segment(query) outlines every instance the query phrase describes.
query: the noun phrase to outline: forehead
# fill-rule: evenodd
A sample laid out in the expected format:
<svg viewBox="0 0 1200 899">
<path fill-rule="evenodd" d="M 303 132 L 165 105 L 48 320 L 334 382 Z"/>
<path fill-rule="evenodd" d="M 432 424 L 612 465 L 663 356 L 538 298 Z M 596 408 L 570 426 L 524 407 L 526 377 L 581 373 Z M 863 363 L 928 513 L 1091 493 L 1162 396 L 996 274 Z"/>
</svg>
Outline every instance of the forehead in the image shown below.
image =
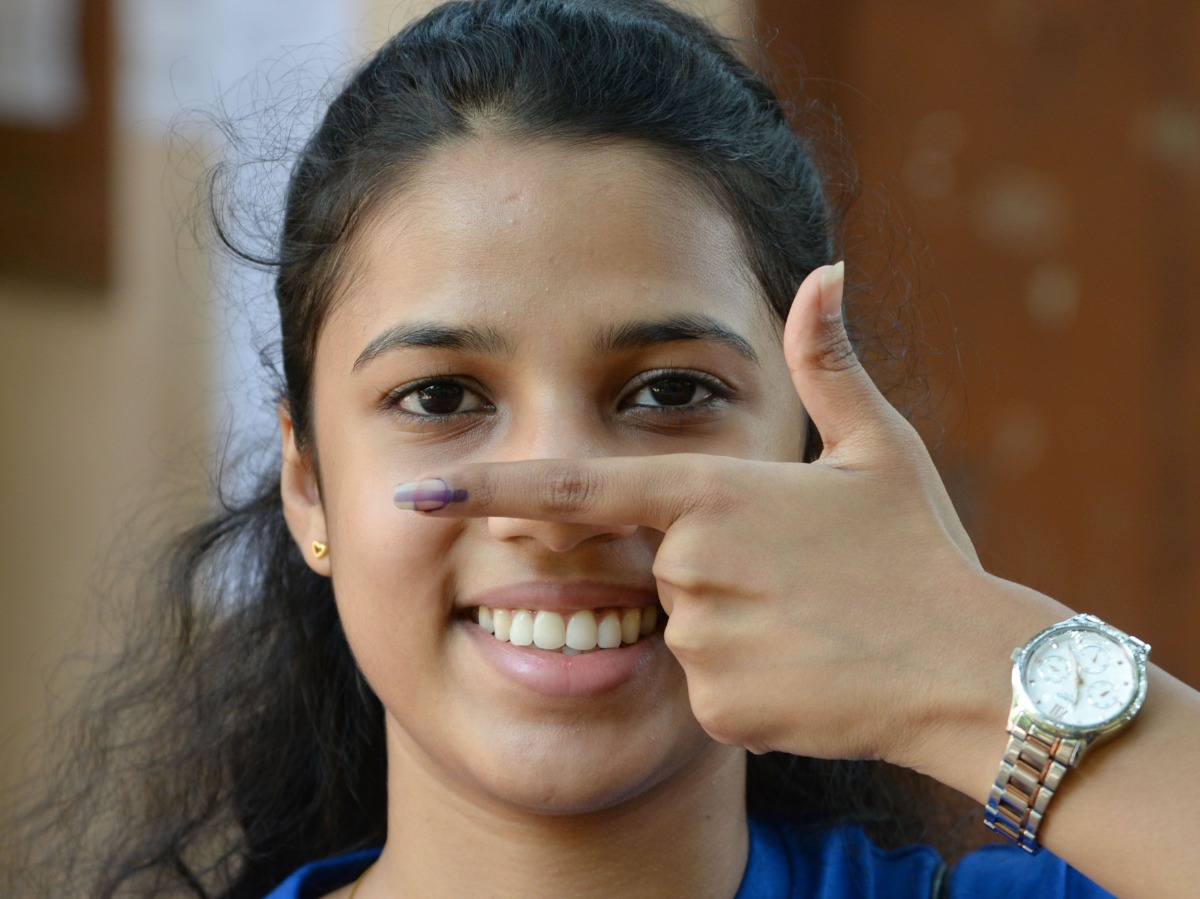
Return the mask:
<svg viewBox="0 0 1200 899">
<path fill-rule="evenodd" d="M 754 285 L 737 232 L 728 216 L 654 149 L 629 143 L 573 144 L 560 141 L 530 142 L 480 135 L 438 149 L 398 193 L 383 203 L 350 247 L 347 286 L 329 321 L 370 340 L 371 329 L 400 319 L 485 320 L 499 328 L 520 329 L 553 318 L 568 330 L 631 313 L 705 312 L 745 327 L 772 328 L 772 317 Z"/>
</svg>

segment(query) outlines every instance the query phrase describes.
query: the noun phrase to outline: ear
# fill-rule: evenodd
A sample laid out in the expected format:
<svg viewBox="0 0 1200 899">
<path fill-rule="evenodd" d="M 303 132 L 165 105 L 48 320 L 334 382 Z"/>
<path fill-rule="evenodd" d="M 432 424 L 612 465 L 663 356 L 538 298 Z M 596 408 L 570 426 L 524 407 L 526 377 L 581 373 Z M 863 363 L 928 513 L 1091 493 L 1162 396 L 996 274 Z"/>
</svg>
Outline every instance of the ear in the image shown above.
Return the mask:
<svg viewBox="0 0 1200 899">
<path fill-rule="evenodd" d="M 302 451 L 297 447 L 294 425 L 286 402 L 280 402 L 278 411 L 282 440 L 281 492 L 284 516 L 290 532 L 307 564 L 314 572 L 327 577 L 331 574 L 330 558 L 327 554 L 318 558 L 314 552 L 313 544 L 315 540 L 328 545 L 328 532 L 311 453 Z"/>
</svg>

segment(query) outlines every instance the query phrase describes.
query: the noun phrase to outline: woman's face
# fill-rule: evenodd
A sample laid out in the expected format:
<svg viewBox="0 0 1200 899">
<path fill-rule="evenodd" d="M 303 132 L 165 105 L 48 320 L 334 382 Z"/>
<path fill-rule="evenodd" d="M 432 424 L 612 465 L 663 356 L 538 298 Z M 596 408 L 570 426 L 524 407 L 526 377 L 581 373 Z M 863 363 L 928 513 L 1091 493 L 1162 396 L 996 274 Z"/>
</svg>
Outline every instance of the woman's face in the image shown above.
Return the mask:
<svg viewBox="0 0 1200 899">
<path fill-rule="evenodd" d="M 709 740 L 690 714 L 685 677 L 656 630 L 632 645 L 577 656 L 500 641 L 473 620 L 484 592 L 513 587 L 495 607 L 555 614 L 566 626 L 575 612 L 590 612 L 601 626 L 608 608 L 655 605 L 654 557 L 662 533 L 647 529 L 498 518 L 430 519 L 392 506 L 396 484 L 459 462 L 698 453 L 795 462 L 800 458 L 803 414 L 782 358 L 779 327 L 754 288 L 732 226 L 714 204 L 696 195 L 649 150 L 623 143 L 588 147 L 480 137 L 438 149 L 405 190 L 382 207 L 352 246 L 344 287 L 322 331 L 316 353 L 313 421 L 321 490 L 314 526 L 325 528 L 337 605 L 355 658 L 385 707 L 392 783 L 435 783 L 461 796 L 535 810 L 566 812 L 606 808 L 677 777 L 729 762 L 736 752 Z M 629 589 L 605 594 L 595 584 Z"/>
</svg>

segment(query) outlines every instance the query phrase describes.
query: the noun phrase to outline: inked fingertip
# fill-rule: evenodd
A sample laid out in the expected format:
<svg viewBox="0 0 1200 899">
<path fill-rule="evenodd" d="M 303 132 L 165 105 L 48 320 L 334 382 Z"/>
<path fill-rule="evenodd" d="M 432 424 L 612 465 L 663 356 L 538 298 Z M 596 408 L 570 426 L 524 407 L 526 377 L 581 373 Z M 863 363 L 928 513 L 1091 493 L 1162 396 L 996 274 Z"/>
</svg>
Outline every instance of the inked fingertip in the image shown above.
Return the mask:
<svg viewBox="0 0 1200 899">
<path fill-rule="evenodd" d="M 452 491 L 447 482 L 439 478 L 429 478 L 410 481 L 402 483 L 395 488 L 393 499 L 395 505 L 398 509 L 413 511 L 432 511 L 442 508 L 452 501 L 463 501 L 454 497 L 457 492 L 465 499 L 466 490 Z"/>
</svg>

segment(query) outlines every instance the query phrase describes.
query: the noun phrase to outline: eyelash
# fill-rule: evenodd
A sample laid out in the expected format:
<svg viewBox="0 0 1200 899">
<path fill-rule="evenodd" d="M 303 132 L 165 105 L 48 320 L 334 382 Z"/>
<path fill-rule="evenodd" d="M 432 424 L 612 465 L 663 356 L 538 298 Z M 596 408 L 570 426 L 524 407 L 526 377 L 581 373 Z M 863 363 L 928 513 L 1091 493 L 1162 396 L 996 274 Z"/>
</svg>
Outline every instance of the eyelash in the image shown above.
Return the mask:
<svg viewBox="0 0 1200 899">
<path fill-rule="evenodd" d="M 666 416 L 693 415 L 704 412 L 730 400 L 733 391 L 721 380 L 703 372 L 692 371 L 687 368 L 658 368 L 640 375 L 630 387 L 627 396 L 633 396 L 660 380 L 687 380 L 708 391 L 710 395 L 699 402 L 691 403 L 686 406 L 647 406 L 622 403 L 622 408 L 635 409 L 642 409 L 644 414 L 662 415 Z"/>
<path fill-rule="evenodd" d="M 384 396 L 382 406 L 391 412 L 424 425 L 439 421 L 447 421 L 478 412 L 496 412 L 496 408 L 485 400 L 483 391 L 473 382 L 467 378 L 456 377 L 451 374 L 443 374 L 443 376 L 421 379 L 411 383 L 401 385 Z M 401 403 L 422 390 L 441 385 L 451 385 L 478 396 L 484 409 L 469 409 L 465 412 L 435 413 L 415 413 L 401 408 Z"/>
<path fill-rule="evenodd" d="M 732 399 L 732 391 L 715 377 L 697 371 L 674 369 L 660 369 L 647 372 L 631 389 L 629 394 L 634 394 L 662 380 L 679 380 L 691 382 L 709 391 L 712 395 L 701 402 L 685 406 L 655 406 L 640 404 L 633 408 L 649 410 L 654 414 L 673 419 L 699 415 L 710 412 L 717 406 Z M 451 421 L 462 416 L 495 409 L 475 410 L 447 413 L 432 413 L 416 414 L 400 408 L 400 404 L 408 397 L 430 386 L 450 384 L 479 395 L 464 379 L 448 375 L 425 379 L 399 387 L 387 393 L 380 406 L 393 413 L 424 426 Z"/>
</svg>

